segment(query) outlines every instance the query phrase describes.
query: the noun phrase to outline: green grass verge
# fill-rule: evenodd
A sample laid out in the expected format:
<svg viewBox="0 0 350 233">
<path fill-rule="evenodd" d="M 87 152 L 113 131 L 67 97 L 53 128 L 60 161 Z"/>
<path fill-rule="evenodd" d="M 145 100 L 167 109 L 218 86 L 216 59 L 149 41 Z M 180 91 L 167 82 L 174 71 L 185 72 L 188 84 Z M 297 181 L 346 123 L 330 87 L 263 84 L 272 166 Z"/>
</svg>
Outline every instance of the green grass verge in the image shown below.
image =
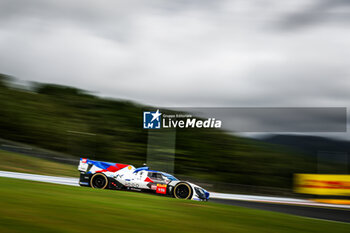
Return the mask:
<svg viewBox="0 0 350 233">
<path fill-rule="evenodd" d="M 76 166 L 64 164 L 47 160 L 45 159 L 38 158 L 31 156 L 0 150 L 0 170 L 19 172 L 32 173 L 37 174 L 48 175 L 65 176 L 78 177 L 79 173 Z"/>
<path fill-rule="evenodd" d="M 35 182 L 6 178 L 0 178 L 0 232 L 24 232 L 28 233 L 75 232 L 172 232 L 180 233 L 191 232 L 211 233 L 224 232 L 236 233 L 251 232 L 285 233 L 294 232 L 310 232 L 321 233 L 350 232 L 350 225 L 346 224 L 303 218 L 285 214 L 271 212 L 217 204 L 208 202 L 183 201 L 170 198 L 139 193 L 107 190 L 97 190 L 88 188 L 67 186 Z"/>
</svg>

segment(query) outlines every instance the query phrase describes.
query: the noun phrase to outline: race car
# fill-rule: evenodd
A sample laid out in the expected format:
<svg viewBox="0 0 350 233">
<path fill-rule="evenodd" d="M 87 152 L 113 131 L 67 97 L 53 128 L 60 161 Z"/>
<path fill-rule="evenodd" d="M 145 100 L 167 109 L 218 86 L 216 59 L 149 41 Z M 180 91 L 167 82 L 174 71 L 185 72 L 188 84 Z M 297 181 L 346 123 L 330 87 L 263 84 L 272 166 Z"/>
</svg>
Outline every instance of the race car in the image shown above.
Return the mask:
<svg viewBox="0 0 350 233">
<path fill-rule="evenodd" d="M 114 163 L 90 160 L 86 158 L 81 158 L 79 164 L 78 169 L 80 172 L 80 177 L 79 184 L 82 186 L 87 186 L 98 189 L 105 189 L 128 190 L 147 192 L 174 197 L 180 199 L 188 199 L 202 201 L 208 201 L 210 194 L 204 189 L 192 183 L 185 181 L 181 181 L 169 174 L 161 171 L 150 170 L 149 167 L 145 167 L 135 168 L 134 166 L 127 164 Z"/>
</svg>

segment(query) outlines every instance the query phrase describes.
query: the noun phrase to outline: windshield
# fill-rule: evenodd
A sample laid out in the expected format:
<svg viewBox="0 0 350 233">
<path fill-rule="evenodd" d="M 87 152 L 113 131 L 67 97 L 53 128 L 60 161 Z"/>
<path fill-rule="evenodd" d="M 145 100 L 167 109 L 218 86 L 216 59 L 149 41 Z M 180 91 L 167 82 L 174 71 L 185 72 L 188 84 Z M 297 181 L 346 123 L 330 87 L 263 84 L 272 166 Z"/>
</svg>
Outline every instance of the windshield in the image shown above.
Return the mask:
<svg viewBox="0 0 350 233">
<path fill-rule="evenodd" d="M 162 175 L 166 177 L 168 179 L 172 181 L 178 181 L 178 179 L 171 175 L 167 173 L 162 173 Z"/>
</svg>

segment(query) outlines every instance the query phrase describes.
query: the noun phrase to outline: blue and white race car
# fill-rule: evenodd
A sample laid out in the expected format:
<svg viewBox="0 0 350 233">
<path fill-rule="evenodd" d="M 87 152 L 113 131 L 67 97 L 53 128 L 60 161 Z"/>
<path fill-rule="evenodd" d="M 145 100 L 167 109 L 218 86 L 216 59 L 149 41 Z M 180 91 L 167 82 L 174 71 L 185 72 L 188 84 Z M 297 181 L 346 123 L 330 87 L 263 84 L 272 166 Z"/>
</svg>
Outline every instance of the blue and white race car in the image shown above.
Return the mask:
<svg viewBox="0 0 350 233">
<path fill-rule="evenodd" d="M 151 170 L 147 167 L 135 168 L 133 165 L 96 161 L 84 158 L 81 158 L 78 168 L 80 172 L 80 179 L 79 184 L 82 186 L 89 186 L 93 188 L 104 189 L 129 190 L 148 192 L 174 197 L 180 199 L 188 199 L 202 201 L 207 201 L 209 198 L 209 192 L 202 188 L 192 183 L 185 181 L 181 181 L 169 174 L 164 172 Z"/>
</svg>

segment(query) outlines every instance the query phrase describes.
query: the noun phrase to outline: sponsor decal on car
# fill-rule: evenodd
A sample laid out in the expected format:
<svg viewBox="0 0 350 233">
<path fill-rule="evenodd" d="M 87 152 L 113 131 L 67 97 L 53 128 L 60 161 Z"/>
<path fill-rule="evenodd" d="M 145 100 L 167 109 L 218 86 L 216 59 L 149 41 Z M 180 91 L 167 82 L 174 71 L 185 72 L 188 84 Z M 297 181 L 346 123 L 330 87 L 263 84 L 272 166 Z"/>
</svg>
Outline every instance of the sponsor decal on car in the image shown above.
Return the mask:
<svg viewBox="0 0 350 233">
<path fill-rule="evenodd" d="M 157 184 L 156 194 L 157 193 L 162 194 L 166 194 L 166 189 L 167 185 L 165 184 Z"/>
</svg>

